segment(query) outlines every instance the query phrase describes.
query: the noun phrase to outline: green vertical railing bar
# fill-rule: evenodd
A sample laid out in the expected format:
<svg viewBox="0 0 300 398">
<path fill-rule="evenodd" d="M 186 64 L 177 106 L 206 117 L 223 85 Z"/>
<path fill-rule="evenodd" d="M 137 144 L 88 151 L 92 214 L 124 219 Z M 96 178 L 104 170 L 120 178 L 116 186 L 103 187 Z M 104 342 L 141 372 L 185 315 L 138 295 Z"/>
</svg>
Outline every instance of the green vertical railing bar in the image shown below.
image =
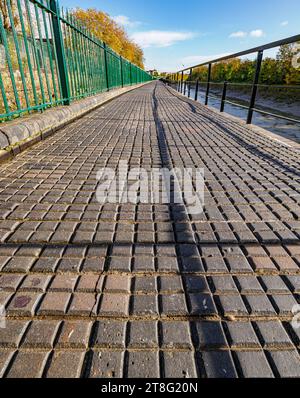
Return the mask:
<svg viewBox="0 0 300 398">
<path fill-rule="evenodd" d="M 37 5 L 34 3 L 35 14 L 36 18 L 36 24 L 38 31 L 38 33 L 40 48 L 42 60 L 42 64 L 43 66 L 46 83 L 49 99 L 50 104 L 52 104 L 52 98 L 49 80 L 48 73 L 48 68 L 46 59 L 44 54 L 43 41 L 43 37 L 41 31 L 41 27 L 40 20 L 39 16 L 38 9 Z"/>
<path fill-rule="evenodd" d="M 48 30 L 46 18 L 44 9 L 42 7 L 41 11 L 43 20 L 44 30 L 46 38 L 47 47 L 49 62 L 50 69 L 51 73 L 53 89 L 55 101 L 59 100 L 58 99 L 57 90 L 56 86 L 54 70 L 52 58 L 51 46 L 50 44 Z"/>
<path fill-rule="evenodd" d="M 63 101 L 63 105 L 70 105 L 70 91 L 69 82 L 66 64 L 65 51 L 62 34 L 60 20 L 59 15 L 59 9 L 58 4 L 56 0 L 50 0 L 50 8 L 52 12 L 51 17 L 52 17 L 53 31 L 56 50 L 57 51 L 58 67 L 60 78 L 62 91 Z"/>
<path fill-rule="evenodd" d="M 21 8 L 20 0 L 17 0 L 17 4 L 20 21 L 21 29 L 24 42 L 24 44 L 27 60 L 30 77 L 34 100 L 35 106 L 39 105 L 38 104 L 38 101 L 36 87 L 34 77 L 31 60 L 28 43 L 27 37 L 27 33 L 25 27 L 23 15 L 23 12 Z"/>
<path fill-rule="evenodd" d="M 110 87 L 109 77 L 108 68 L 108 57 L 107 52 L 106 45 L 107 44 L 103 43 L 104 51 L 104 66 L 105 70 L 106 82 L 107 91 L 109 91 Z"/>
<path fill-rule="evenodd" d="M 6 60 L 9 72 L 14 94 L 17 107 L 19 110 L 21 107 L 18 91 L 16 85 L 13 68 L 12 64 L 11 57 L 8 45 L 8 43 L 5 30 L 3 24 L 2 19 L 2 15 L 0 15 L 0 34 L 1 34 L 4 47 L 5 51 Z"/>
<path fill-rule="evenodd" d="M 55 66 L 56 74 L 58 82 L 59 90 L 60 94 L 60 98 L 64 97 L 63 96 L 62 88 L 61 83 L 60 77 L 58 64 L 58 60 L 56 46 L 54 39 L 53 41 L 54 36 L 53 25 L 52 20 L 51 13 L 49 13 L 48 16 L 52 41 L 54 54 L 55 62 Z M 49 7 L 49 0 L 47 0 L 47 4 Z"/>
<path fill-rule="evenodd" d="M 4 84 L 3 86 L 3 82 L 1 72 L 0 73 L 0 88 L 3 100 L 5 111 L 8 115 L 10 111 L 10 109 L 9 108 L 7 99 Z"/>
<path fill-rule="evenodd" d="M 70 29 L 71 28 L 67 25 L 64 26 L 65 36 L 65 44 L 67 56 L 67 62 L 69 75 L 70 89 L 70 93 L 71 97 L 74 97 L 76 92 L 77 83 L 76 82 L 76 77 L 74 59 L 73 54 L 74 56 L 74 51 L 72 47 L 72 39 Z M 68 11 L 66 15 L 66 16 L 68 20 Z"/>
<path fill-rule="evenodd" d="M 22 62 L 18 40 L 18 39 L 15 27 L 14 19 L 11 7 L 11 0 L 8 0 L 7 3 L 8 14 L 9 16 L 11 27 L 13 35 L 14 43 L 16 51 L 19 68 L 20 73 L 23 87 L 26 104 L 26 105 L 29 109 L 30 106 L 30 102 L 29 100 L 27 88 L 25 76 Z"/>
<path fill-rule="evenodd" d="M 40 89 L 42 98 L 42 102 L 44 105 L 46 101 L 45 99 L 45 95 L 42 77 L 40 64 L 37 52 L 37 49 L 35 41 L 35 33 L 33 28 L 31 12 L 29 2 L 28 0 L 25 0 L 25 4 L 27 16 L 29 24 L 30 31 L 33 45 L 33 48 L 35 60 L 37 66 L 38 78 L 39 76 Z"/>
</svg>

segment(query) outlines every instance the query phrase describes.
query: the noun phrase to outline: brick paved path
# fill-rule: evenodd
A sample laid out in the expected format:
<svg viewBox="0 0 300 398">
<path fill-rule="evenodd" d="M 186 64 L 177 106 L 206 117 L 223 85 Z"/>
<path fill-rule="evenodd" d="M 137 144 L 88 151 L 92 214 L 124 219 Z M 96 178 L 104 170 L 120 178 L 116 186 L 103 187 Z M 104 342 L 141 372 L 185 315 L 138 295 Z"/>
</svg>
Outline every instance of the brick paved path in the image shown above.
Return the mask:
<svg viewBox="0 0 300 398">
<path fill-rule="evenodd" d="M 300 224 L 298 220 L 300 213 L 300 160 L 296 151 L 266 137 L 261 136 L 170 91 L 159 83 L 153 83 L 123 96 L 72 124 L 0 167 L 0 300 L 7 312 L 6 327 L 0 327 L 0 375 L 4 377 L 201 377 L 300 376 L 300 330 L 291 327 L 292 309 L 299 302 L 300 285 Z M 98 205 L 95 195 L 97 170 L 104 166 L 116 167 L 120 159 L 129 160 L 131 166 L 156 167 L 204 167 L 206 174 L 206 206 L 204 215 L 190 217 L 181 205 Z"/>
</svg>

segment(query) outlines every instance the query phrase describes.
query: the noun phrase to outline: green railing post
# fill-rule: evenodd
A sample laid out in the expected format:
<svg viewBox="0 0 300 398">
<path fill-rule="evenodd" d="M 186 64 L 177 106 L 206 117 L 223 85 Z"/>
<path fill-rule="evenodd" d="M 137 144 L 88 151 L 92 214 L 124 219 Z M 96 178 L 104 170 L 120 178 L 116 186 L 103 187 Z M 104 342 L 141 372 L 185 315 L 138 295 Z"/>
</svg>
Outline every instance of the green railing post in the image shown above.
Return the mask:
<svg viewBox="0 0 300 398">
<path fill-rule="evenodd" d="M 130 85 L 134 84 L 133 83 L 132 78 L 132 65 L 130 62 Z"/>
<path fill-rule="evenodd" d="M 59 6 L 57 0 L 50 0 L 50 8 L 52 12 L 51 17 L 52 24 L 53 28 L 54 38 L 57 55 L 58 69 L 61 85 L 63 100 L 63 105 L 70 105 L 70 89 L 69 80 L 66 61 L 65 50 L 63 40 L 62 32 L 60 22 L 60 15 Z"/>
<path fill-rule="evenodd" d="M 104 51 L 104 56 L 105 66 L 104 64 L 105 70 L 106 81 L 107 91 L 109 91 L 110 90 L 109 79 L 108 62 L 107 57 L 107 50 L 106 45 L 107 44 L 103 43 Z"/>
<path fill-rule="evenodd" d="M 121 55 L 120 58 L 120 64 L 121 80 L 121 85 L 123 89 L 124 86 L 123 71 L 123 59 Z"/>
</svg>

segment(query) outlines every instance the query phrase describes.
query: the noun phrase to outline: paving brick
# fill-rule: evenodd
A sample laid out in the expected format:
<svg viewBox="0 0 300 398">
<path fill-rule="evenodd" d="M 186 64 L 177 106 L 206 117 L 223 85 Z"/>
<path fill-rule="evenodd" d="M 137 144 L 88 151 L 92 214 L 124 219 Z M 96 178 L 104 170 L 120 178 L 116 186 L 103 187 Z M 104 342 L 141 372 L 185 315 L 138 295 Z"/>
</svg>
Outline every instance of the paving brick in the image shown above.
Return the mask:
<svg viewBox="0 0 300 398">
<path fill-rule="evenodd" d="M 91 274 L 85 274 L 79 278 L 78 282 L 76 286 L 76 290 L 77 292 L 86 293 L 100 293 L 102 290 L 103 283 L 104 281 L 104 277 L 102 276 Z"/>
<path fill-rule="evenodd" d="M 245 257 L 239 256 L 229 256 L 225 258 L 228 264 L 228 267 L 231 272 L 236 274 L 241 273 L 249 273 L 253 272 L 253 270 L 251 266 Z"/>
<path fill-rule="evenodd" d="M 230 345 L 233 349 L 240 348 L 260 348 L 260 343 L 250 322 L 226 322 L 226 328 L 228 332 Z"/>
<path fill-rule="evenodd" d="M 29 271 L 33 265 L 37 258 L 33 257 L 23 257 L 19 256 L 21 257 L 15 257 L 10 260 L 5 266 L 3 269 L 6 272 L 23 272 L 25 273 Z"/>
<path fill-rule="evenodd" d="M 289 293 L 289 289 L 280 276 L 262 276 L 261 281 L 263 286 L 265 290 L 268 294 L 273 294 L 280 293 L 278 294 L 285 293 Z"/>
<path fill-rule="evenodd" d="M 0 351 L 0 378 L 2 378 L 5 373 L 5 371 L 7 368 L 13 356 L 14 352 L 13 350 L 9 350 L 4 351 Z"/>
<path fill-rule="evenodd" d="M 163 316 L 183 316 L 188 314 L 187 306 L 186 304 L 185 295 L 183 294 L 171 294 L 169 295 L 161 295 L 160 297 L 161 313 Z"/>
<path fill-rule="evenodd" d="M 132 309 L 131 311 L 132 315 L 137 316 L 156 316 L 159 314 L 158 309 L 158 299 L 156 295 L 136 295 L 133 297 L 132 304 Z"/>
<path fill-rule="evenodd" d="M 262 346 L 266 349 L 278 348 L 289 348 L 294 346 L 292 342 L 280 321 L 261 321 L 256 323 L 256 329 L 261 341 Z"/>
<path fill-rule="evenodd" d="M 227 378 L 231 379 L 233 378 L 237 378 L 237 373 L 230 352 L 224 351 L 212 351 L 208 352 L 203 352 L 202 357 L 206 374 L 208 378 Z"/>
<path fill-rule="evenodd" d="M 10 303 L 7 309 L 7 313 L 10 317 L 11 315 L 18 316 L 16 315 L 23 316 L 33 316 L 35 313 L 37 307 L 42 297 L 42 294 L 35 293 L 29 292 L 21 292 L 16 294 L 15 294 Z"/>
<path fill-rule="evenodd" d="M 285 280 L 287 283 L 293 294 L 294 293 L 300 293 L 300 275 L 288 275 L 290 276 L 286 276 Z"/>
<path fill-rule="evenodd" d="M 192 324 L 192 335 L 194 344 L 196 348 L 201 349 L 216 349 L 228 347 L 228 343 L 227 343 L 224 331 L 220 322 L 210 321 L 199 321 Z"/>
<path fill-rule="evenodd" d="M 2 270 L 7 263 L 8 263 L 11 258 L 12 257 L 4 256 L 1 255 L 0 258 L 0 270 Z"/>
<path fill-rule="evenodd" d="M 4 275 L 0 276 L 0 290 L 10 291 L 12 292 L 16 291 L 17 287 L 19 286 L 21 282 L 24 278 L 24 274 L 11 274 L 7 275 Z"/>
<path fill-rule="evenodd" d="M 171 244 L 167 244 L 163 245 L 162 244 L 158 244 L 156 247 L 157 256 L 160 257 L 176 257 L 176 251 L 175 246 Z"/>
<path fill-rule="evenodd" d="M 51 316 L 59 315 L 63 315 L 66 313 L 68 304 L 70 300 L 71 296 L 71 294 L 66 292 L 48 292 L 43 299 L 38 311 L 38 315 L 53 315 Z"/>
<path fill-rule="evenodd" d="M 220 256 L 214 256 L 216 257 L 206 258 L 204 259 L 206 268 L 208 273 L 221 273 L 228 272 L 227 266 L 226 265 L 222 257 Z"/>
<path fill-rule="evenodd" d="M 47 371 L 46 377 L 51 378 L 57 378 L 61 379 L 66 378 L 80 378 L 81 374 L 82 367 L 85 355 L 85 351 L 80 352 L 62 351 L 56 351 L 51 359 L 49 368 Z"/>
<path fill-rule="evenodd" d="M 26 291 L 41 292 L 45 292 L 49 283 L 51 279 L 51 276 L 42 275 L 38 275 L 32 274 L 33 275 L 28 275 L 22 283 L 20 287 L 20 291 Z"/>
<path fill-rule="evenodd" d="M 103 291 L 106 293 L 106 292 L 125 293 L 130 293 L 131 289 L 131 277 L 130 277 L 126 275 L 107 275 Z"/>
<path fill-rule="evenodd" d="M 210 294 L 196 293 L 190 293 L 192 294 L 188 294 L 188 298 L 190 310 L 190 314 L 193 315 L 197 315 L 201 316 L 208 315 L 215 315 L 217 314 L 217 310 L 214 303 L 213 298 Z"/>
<path fill-rule="evenodd" d="M 234 293 L 238 293 L 238 291 L 234 281 L 232 277 L 230 276 L 214 276 L 213 275 L 212 280 L 214 287 L 214 293 L 219 294 Z"/>
<path fill-rule="evenodd" d="M 59 349 L 65 349 L 69 348 L 76 349 L 85 349 L 88 347 L 90 335 L 92 324 L 90 321 L 79 320 L 64 320 L 57 342 L 56 347 Z"/>
<path fill-rule="evenodd" d="M 285 378 L 300 378 L 300 358 L 299 353 L 295 350 L 291 351 L 272 351 L 268 353 L 269 359 L 275 368 L 276 369 L 275 374 L 276 377 Z"/>
<path fill-rule="evenodd" d="M 57 334 L 59 327 L 60 323 L 59 321 L 37 320 L 31 323 L 26 333 L 26 335 L 22 343 L 22 348 L 41 349 L 51 349 L 53 346 L 54 340 Z"/>
<path fill-rule="evenodd" d="M 185 257 L 181 258 L 182 270 L 185 272 L 204 272 L 205 270 L 203 263 L 201 259 L 202 258 L 192 257 L 188 257 L 184 258 Z"/>
<path fill-rule="evenodd" d="M 232 317 L 239 316 L 248 316 L 248 312 L 246 307 L 240 295 L 219 295 L 218 298 L 220 302 L 220 305 L 222 309 L 222 313 L 226 316 Z"/>
<path fill-rule="evenodd" d="M 100 272 L 104 271 L 105 259 L 103 258 L 96 258 L 92 257 L 90 258 L 86 258 L 82 264 L 81 267 L 81 271 L 84 272 Z"/>
<path fill-rule="evenodd" d="M 179 293 L 183 292 L 183 288 L 182 281 L 180 276 L 160 276 L 159 279 L 160 293 Z"/>
<path fill-rule="evenodd" d="M 181 244 L 179 249 L 181 257 L 199 257 L 199 252 L 197 246 L 192 244 Z"/>
<path fill-rule="evenodd" d="M 154 255 L 154 245 L 150 245 L 136 244 L 134 247 L 134 252 L 135 256 L 148 256 L 153 257 Z"/>
<path fill-rule="evenodd" d="M 61 272 L 78 272 L 80 271 L 83 260 L 84 259 L 78 258 L 62 258 L 58 264 L 56 271 Z"/>
<path fill-rule="evenodd" d="M 47 352 L 37 352 L 19 351 L 13 361 L 8 373 L 6 377 L 11 378 L 42 378 L 43 372 L 49 353 Z"/>
<path fill-rule="evenodd" d="M 184 276 L 185 287 L 186 291 L 190 293 L 206 293 L 210 292 L 210 290 L 205 277 L 203 276 L 186 276 L 185 278 Z"/>
<path fill-rule="evenodd" d="M 108 246 L 106 245 L 97 245 L 93 246 L 92 246 L 87 250 L 86 257 L 90 259 L 103 259 L 105 258 L 107 254 Z"/>
<path fill-rule="evenodd" d="M 195 361 L 194 354 L 190 352 L 163 352 L 164 372 L 164 377 L 169 378 L 176 378 L 180 379 L 193 378 L 197 378 L 196 362 Z"/>
<path fill-rule="evenodd" d="M 249 308 L 250 315 L 257 316 L 273 316 L 277 313 L 276 312 L 267 296 L 265 295 L 246 295 L 245 298 L 248 304 Z"/>
<path fill-rule="evenodd" d="M 129 336 L 128 347 L 132 349 L 145 349 L 158 348 L 158 327 L 157 322 L 153 321 L 138 321 L 136 322 L 130 322 L 129 327 Z"/>
<path fill-rule="evenodd" d="M 77 293 L 73 294 L 72 299 L 69 306 L 68 313 L 69 315 L 74 316 L 96 316 L 98 308 L 99 298 L 100 300 L 100 295 L 91 293 Z"/>
<path fill-rule="evenodd" d="M 119 256 L 121 257 L 113 257 L 110 259 L 109 266 L 109 270 L 112 271 L 124 271 L 122 272 L 130 271 L 131 269 L 131 258 L 129 257 L 123 257 Z"/>
<path fill-rule="evenodd" d="M 53 258 L 49 257 L 46 258 L 42 257 L 37 260 L 32 268 L 31 272 L 38 272 L 42 273 L 51 272 L 55 272 L 56 269 L 59 261 L 59 259 L 54 257 Z"/>
<path fill-rule="evenodd" d="M 283 272 L 297 272 L 299 271 L 299 267 L 293 259 L 289 257 L 274 257 L 273 260 L 275 263 L 278 269 Z"/>
<path fill-rule="evenodd" d="M 295 298 L 291 294 L 283 295 L 277 294 L 273 294 L 271 300 L 278 314 L 282 316 L 292 316 L 294 315 L 293 310 L 295 308 L 299 305 Z"/>
<path fill-rule="evenodd" d="M 125 344 L 126 322 L 115 321 L 111 321 L 99 321 L 96 326 L 95 334 L 93 340 L 93 347 L 102 349 L 103 348 L 125 348 Z"/>
<path fill-rule="evenodd" d="M 235 353 L 237 358 L 242 372 L 242 376 L 245 378 L 273 378 L 274 376 L 271 368 L 263 351 L 239 351 Z"/>
<path fill-rule="evenodd" d="M 247 255 L 254 258 L 255 257 L 260 257 L 267 256 L 267 254 L 264 249 L 260 245 L 252 244 L 248 244 L 244 246 L 244 250 L 245 249 Z"/>
<path fill-rule="evenodd" d="M 137 276 L 134 280 L 134 290 L 135 294 L 138 293 L 156 293 L 157 291 L 157 286 L 156 277 L 152 276 Z"/>
<path fill-rule="evenodd" d="M 6 327 L 4 328 L 0 328 L 0 346 L 3 348 L 16 348 L 18 347 L 22 337 L 29 323 L 28 321 L 14 320 L 7 319 L 6 322 Z"/>
<path fill-rule="evenodd" d="M 261 295 L 264 291 L 261 285 L 258 280 L 255 276 L 238 276 L 236 279 L 238 288 L 242 294 L 254 294 L 261 293 Z"/>
<path fill-rule="evenodd" d="M 159 272 L 178 272 L 179 270 L 179 265 L 177 259 L 178 258 L 172 257 L 162 256 L 157 258 L 157 267 Z"/>
<path fill-rule="evenodd" d="M 160 376 L 159 371 L 159 361 L 158 352 L 141 351 L 139 352 L 129 352 L 128 355 L 127 362 L 126 377 L 131 378 L 157 378 Z"/>
<path fill-rule="evenodd" d="M 266 271 L 270 272 L 273 271 L 277 271 L 277 269 L 275 265 L 271 260 L 270 258 L 266 257 L 252 257 L 251 260 L 252 265 L 254 270 L 257 272 L 262 272 Z"/>
<path fill-rule="evenodd" d="M 107 293 L 102 295 L 101 300 L 99 312 L 99 315 L 104 316 L 128 316 L 129 310 L 129 300 L 130 296 L 127 294 L 115 294 Z"/>
<path fill-rule="evenodd" d="M 191 337 L 190 326 L 189 322 L 179 321 L 173 322 L 161 322 L 161 334 L 162 338 L 161 345 L 163 349 L 192 349 L 193 347 Z"/>
<path fill-rule="evenodd" d="M 70 293 L 74 291 L 76 283 L 78 279 L 78 275 L 58 275 L 56 276 L 55 276 L 49 288 L 50 291 L 61 292 L 70 292 Z"/>
<path fill-rule="evenodd" d="M 98 379 L 102 379 L 122 378 L 123 374 L 124 353 L 120 352 L 112 351 L 107 351 L 103 352 L 93 352 L 88 377 Z"/>
<path fill-rule="evenodd" d="M 140 256 L 135 258 L 133 264 L 133 268 L 134 272 L 153 272 L 155 271 L 155 267 L 154 258 L 149 256 L 144 256 L 140 257 Z"/>
</svg>

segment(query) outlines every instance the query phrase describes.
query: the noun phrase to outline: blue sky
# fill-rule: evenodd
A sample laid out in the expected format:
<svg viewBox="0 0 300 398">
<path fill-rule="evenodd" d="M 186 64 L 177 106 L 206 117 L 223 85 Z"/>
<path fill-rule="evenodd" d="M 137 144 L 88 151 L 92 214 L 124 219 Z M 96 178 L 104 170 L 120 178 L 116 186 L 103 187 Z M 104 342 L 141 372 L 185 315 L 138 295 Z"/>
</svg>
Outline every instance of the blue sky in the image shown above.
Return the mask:
<svg viewBox="0 0 300 398">
<path fill-rule="evenodd" d="M 125 27 L 131 37 L 143 47 L 145 56 L 145 65 L 147 69 L 155 68 L 161 71 L 175 71 L 182 68 L 182 64 L 186 67 L 230 53 L 249 48 L 290 36 L 300 34 L 300 0 L 252 0 L 248 1 L 234 0 L 191 0 L 187 1 L 171 0 L 153 0 L 149 1 L 137 0 L 86 0 L 82 2 L 78 0 L 60 0 L 60 4 L 67 7 L 96 8 L 104 11 L 113 17 Z"/>
</svg>

